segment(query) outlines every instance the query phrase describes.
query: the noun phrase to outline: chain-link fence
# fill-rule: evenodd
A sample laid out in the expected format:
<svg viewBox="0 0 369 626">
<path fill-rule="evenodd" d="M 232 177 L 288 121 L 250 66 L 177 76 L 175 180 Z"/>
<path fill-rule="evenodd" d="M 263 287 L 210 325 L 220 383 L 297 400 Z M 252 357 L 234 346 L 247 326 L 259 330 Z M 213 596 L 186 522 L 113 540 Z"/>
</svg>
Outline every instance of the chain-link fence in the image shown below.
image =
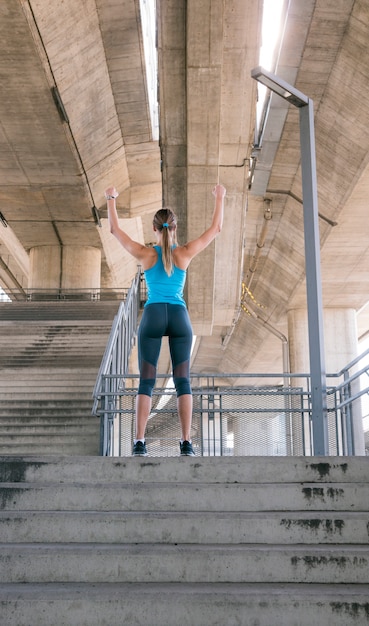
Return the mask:
<svg viewBox="0 0 369 626">
<path fill-rule="evenodd" d="M 279 384 L 250 385 L 248 376 L 234 375 L 237 385 L 229 385 L 231 375 L 227 375 L 225 385 L 218 378 L 208 376 L 204 379 L 192 377 L 193 400 L 192 441 L 196 454 L 200 456 L 222 456 L 269 455 L 278 456 L 311 454 L 309 382 L 304 376 L 304 385 L 292 387 Z M 109 454 L 116 456 L 131 456 L 135 425 L 135 402 L 138 385 L 138 377 L 128 376 L 118 382 L 114 376 L 105 376 L 104 411 L 102 418 L 102 426 Z M 178 456 L 179 450 L 180 428 L 175 391 L 172 380 L 158 377 L 158 385 L 153 391 L 152 407 L 146 430 L 146 441 L 150 456 Z M 336 421 L 334 416 L 330 421 L 334 424 L 331 437 L 333 443 L 335 439 Z M 334 444 L 331 453 L 337 453 Z"/>
<path fill-rule="evenodd" d="M 305 430 L 309 428 L 309 419 L 305 409 L 306 399 L 302 388 L 264 386 L 262 387 L 240 386 L 236 388 L 228 387 L 199 387 L 193 386 L 193 397 L 192 442 L 196 454 L 200 456 L 285 455 L 304 454 L 306 437 Z M 146 431 L 146 442 L 150 456 L 178 456 L 179 450 L 180 427 L 175 392 L 170 385 L 164 389 L 156 388 L 153 394 L 152 407 Z M 114 429 L 113 454 L 120 456 L 130 456 L 135 424 L 135 399 L 137 392 L 137 380 L 131 380 L 133 387 L 124 391 L 117 399 L 111 414 L 115 424 Z"/>
</svg>

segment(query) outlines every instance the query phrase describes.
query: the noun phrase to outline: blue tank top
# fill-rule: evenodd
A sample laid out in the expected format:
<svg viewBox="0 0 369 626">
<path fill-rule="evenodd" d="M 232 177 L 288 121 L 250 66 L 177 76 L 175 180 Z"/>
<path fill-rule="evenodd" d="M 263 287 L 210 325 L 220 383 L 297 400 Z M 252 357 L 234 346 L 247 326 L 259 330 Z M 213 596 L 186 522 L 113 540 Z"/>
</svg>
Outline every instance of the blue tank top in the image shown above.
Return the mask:
<svg viewBox="0 0 369 626">
<path fill-rule="evenodd" d="M 164 303 L 186 305 L 183 294 L 186 278 L 186 271 L 174 266 L 172 275 L 168 276 L 164 268 L 162 257 L 162 251 L 161 246 L 153 246 L 158 255 L 157 263 L 152 267 L 144 272 L 148 293 L 148 299 L 144 306 L 154 303 Z"/>
</svg>

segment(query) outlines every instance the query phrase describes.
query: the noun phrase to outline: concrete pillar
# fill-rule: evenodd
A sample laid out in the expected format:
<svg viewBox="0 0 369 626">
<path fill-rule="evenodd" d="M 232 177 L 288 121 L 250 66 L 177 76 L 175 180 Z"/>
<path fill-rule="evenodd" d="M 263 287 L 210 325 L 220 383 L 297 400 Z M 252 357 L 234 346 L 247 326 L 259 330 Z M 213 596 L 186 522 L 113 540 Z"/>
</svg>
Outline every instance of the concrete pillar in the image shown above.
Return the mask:
<svg viewBox="0 0 369 626">
<path fill-rule="evenodd" d="M 325 308 L 324 315 L 325 357 L 327 374 L 337 373 L 358 355 L 358 346 L 356 316 L 355 309 L 347 309 Z M 307 311 L 303 309 L 295 309 L 288 312 L 288 326 L 291 373 L 306 373 L 310 372 L 309 355 L 308 330 Z M 361 405 L 360 401 L 354 402 L 352 418 L 355 455 L 365 455 L 363 428 L 362 424 Z M 335 379 L 327 379 L 327 386 L 336 385 L 339 381 Z M 301 385 L 301 380 L 292 380 L 292 385 Z M 356 387 L 359 388 L 359 380 Z M 305 432 L 307 438 L 309 433 Z"/>
<path fill-rule="evenodd" d="M 30 249 L 30 271 L 28 287 L 33 290 L 44 289 L 59 290 L 100 289 L 101 262 L 101 253 L 100 249 L 89 246 L 38 246 Z"/>
</svg>

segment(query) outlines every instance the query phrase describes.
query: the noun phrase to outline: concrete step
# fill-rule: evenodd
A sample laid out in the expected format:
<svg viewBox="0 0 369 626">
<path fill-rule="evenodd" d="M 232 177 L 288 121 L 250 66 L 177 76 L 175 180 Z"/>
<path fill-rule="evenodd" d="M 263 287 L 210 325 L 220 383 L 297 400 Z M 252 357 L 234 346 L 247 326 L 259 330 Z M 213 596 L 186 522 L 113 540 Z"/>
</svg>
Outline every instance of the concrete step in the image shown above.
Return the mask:
<svg viewBox="0 0 369 626">
<path fill-rule="evenodd" d="M 1 319 L 0 334 L 5 340 L 13 335 L 15 341 L 20 341 L 22 337 L 32 336 L 37 337 L 42 336 L 46 333 L 51 336 L 55 336 L 65 334 L 70 334 L 87 335 L 92 332 L 99 333 L 104 333 L 111 326 L 112 322 L 108 319 L 104 321 L 97 320 L 93 322 L 84 322 L 72 321 L 60 323 L 52 320 L 47 320 L 40 322 L 24 321 L 20 323 L 16 322 L 7 322 Z"/>
<path fill-rule="evenodd" d="M 28 408 L 20 406 L 6 406 L 1 408 L 0 413 L 0 429 L 7 432 L 18 432 L 19 436 L 29 428 L 47 428 L 53 425 L 60 427 L 61 426 L 76 425 L 83 422 L 86 424 L 91 423 L 96 424 L 98 418 L 91 415 L 91 402 L 79 402 L 76 407 L 74 402 L 66 402 L 56 408 L 35 404 L 32 408 Z"/>
<path fill-rule="evenodd" d="M 364 511 L 368 510 L 369 494 L 369 483 L 356 483 L 355 488 L 345 483 L 336 483 L 334 487 L 322 484 L 318 488 L 315 483 L 251 484 L 246 483 L 234 484 L 196 483 L 196 486 L 188 483 L 161 483 L 158 488 L 156 483 L 87 483 L 77 482 L 73 484 L 50 483 L 46 484 L 34 483 L 2 483 L 0 489 L 3 505 L 6 510 L 77 510 L 81 508 L 85 510 L 94 510 L 98 503 L 104 510 L 153 511 L 194 511 L 198 510 L 217 511 L 220 505 L 223 511 L 291 511 L 295 510 L 316 511 L 324 510 L 335 511 Z"/>
<path fill-rule="evenodd" d="M 104 352 L 103 347 L 97 354 L 95 350 L 90 351 L 81 348 L 81 351 L 73 351 L 66 348 L 60 350 L 60 352 L 50 351 L 46 354 L 39 351 L 35 352 L 34 357 L 29 355 L 28 356 L 22 355 L 18 357 L 11 357 L 7 358 L 6 363 L 7 367 L 12 366 L 15 370 L 19 367 L 23 367 L 28 363 L 30 367 L 44 367 L 46 372 L 50 366 L 51 367 L 56 364 L 60 367 L 68 367 L 77 370 L 81 367 L 87 367 L 96 366 L 97 370 L 100 364 Z"/>
<path fill-rule="evenodd" d="M 22 394 L 18 397 L 15 392 L 10 391 L 8 392 L 3 392 L 1 396 L 1 401 L 8 403 L 12 402 L 24 406 L 28 403 L 42 402 L 46 405 L 48 402 L 51 407 L 53 402 L 59 403 L 65 400 L 67 403 L 73 401 L 90 398 L 92 408 L 92 396 L 93 386 L 91 389 L 85 388 L 83 394 L 81 391 L 73 389 L 71 392 L 67 384 L 63 390 L 62 388 L 58 391 L 53 391 L 50 396 L 43 391 L 33 387 L 30 389 L 26 389 L 24 395 Z"/>
<path fill-rule="evenodd" d="M 163 483 L 187 483 L 195 485 L 199 483 L 231 484 L 233 486 L 240 484 L 271 484 L 296 483 L 300 488 L 302 483 L 313 483 L 311 489 L 328 488 L 330 483 L 338 482 L 346 486 L 351 486 L 353 493 L 356 487 L 352 483 L 368 483 L 369 469 L 369 459 L 365 457 L 199 457 L 152 458 L 84 457 L 42 456 L 29 455 L 9 459 L 0 457 L 0 482 L 30 482 L 34 483 L 63 482 L 73 482 L 77 477 L 80 482 L 93 484 L 98 483 Z M 309 498 L 311 488 L 307 489 L 305 501 Z M 318 496 L 320 491 L 310 494 Z"/>
<path fill-rule="evenodd" d="M 15 356 L 19 357 L 23 355 L 26 356 L 39 351 L 61 350 L 66 347 L 72 351 L 85 346 L 91 350 L 100 348 L 105 343 L 105 339 L 109 334 L 109 330 L 105 329 L 104 333 L 97 333 L 92 326 L 89 334 L 78 332 L 67 335 L 66 334 L 46 338 L 41 334 L 36 337 L 24 336 L 16 338 L 12 341 L 13 337 L 8 337 L 8 339 L 1 337 L 2 346 L 9 351 L 8 357 Z M 2 359 L 4 354 L 2 350 Z"/>
<path fill-rule="evenodd" d="M 272 626 L 361 626 L 369 620 L 369 499 L 368 460 L 364 458 L 259 458 L 142 458 L 4 457 L 0 458 L 0 585 L 1 618 L 7 626 L 55 626 L 165 624 Z"/>
<path fill-rule="evenodd" d="M 47 411 L 51 409 L 57 413 L 59 409 L 73 405 L 77 409 L 86 406 L 91 406 L 92 391 L 85 387 L 81 389 L 71 386 L 69 394 L 66 387 L 64 395 L 61 390 L 49 393 L 43 392 L 38 393 L 38 389 L 34 387 L 30 390 L 25 390 L 25 393 L 18 397 L 15 393 L 6 393 L 1 396 L 2 402 L 0 408 L 6 407 L 7 410 L 15 409 L 19 409 L 23 411 L 42 410 Z M 3 395 L 7 396 L 4 399 Z"/>
<path fill-rule="evenodd" d="M 38 405 L 34 403 L 31 408 L 27 406 L 11 405 L 6 404 L 0 411 L 0 428 L 4 426 L 16 428 L 20 434 L 21 426 L 35 425 L 39 425 L 43 423 L 61 423 L 65 420 L 80 418 L 98 419 L 94 416 L 91 416 L 91 401 L 84 401 L 76 402 L 65 400 L 65 402 L 61 403 L 56 407 L 52 407 L 52 402 L 49 407 L 42 404 Z"/>
<path fill-rule="evenodd" d="M 89 344 L 85 342 L 80 345 L 71 346 L 67 341 L 64 345 L 57 345 L 49 346 L 45 349 L 39 346 L 26 350 L 22 350 L 17 353 L 13 350 L 12 354 L 2 354 L 1 361 L 1 366 L 8 368 L 14 367 L 14 363 L 20 369 L 24 369 L 30 363 L 35 363 L 35 367 L 44 367 L 40 364 L 44 358 L 49 360 L 53 357 L 58 360 L 53 364 L 57 367 L 68 367 L 61 360 L 63 356 L 74 358 L 83 358 L 85 353 L 94 358 L 99 357 L 104 350 L 108 339 L 108 335 L 100 344 L 96 342 Z M 72 363 L 69 367 L 73 367 Z"/>
<path fill-rule="evenodd" d="M 7 456 L 34 453 L 38 454 L 91 455 L 98 454 L 99 448 L 98 442 L 100 426 L 97 418 L 90 422 L 92 406 L 92 394 L 113 321 L 118 311 L 120 302 L 38 302 L 6 303 L 0 304 L 0 368 L 2 372 L 0 384 L 0 454 Z"/>
<path fill-rule="evenodd" d="M 65 409 L 69 410 L 74 408 L 76 411 L 87 408 L 91 409 L 92 401 L 92 390 L 86 389 L 80 390 L 71 386 L 70 392 L 64 394 L 60 391 L 51 392 L 50 395 L 43 393 L 29 392 L 18 398 L 13 394 L 5 394 L 12 397 L 1 398 L 0 413 L 6 414 L 7 412 L 18 411 L 32 415 L 41 412 L 48 414 L 55 413 L 56 416 Z"/>
<path fill-rule="evenodd" d="M 22 407 L 9 409 L 4 408 L 0 412 L 0 429 L 9 432 L 13 430 L 20 432 L 20 428 L 37 427 L 52 425 L 58 426 L 71 424 L 72 425 L 77 421 L 83 421 L 88 424 L 91 419 L 95 423 L 98 418 L 91 416 L 91 404 L 85 403 L 75 407 L 66 403 L 63 407 L 58 407 L 58 409 L 49 410 L 42 407 L 38 409 L 36 407 L 26 412 Z"/>
<path fill-rule="evenodd" d="M 23 404 L 6 400 L 0 409 L 0 424 L 8 420 L 15 423 L 17 422 L 17 426 L 21 425 L 23 418 L 26 422 L 29 420 L 38 421 L 44 418 L 49 419 L 49 418 L 58 420 L 62 415 L 66 416 L 74 414 L 91 414 L 92 403 L 91 399 L 84 399 L 80 400 L 74 399 L 69 400 L 66 397 L 65 401 L 61 402 L 56 406 L 52 406 L 52 400 L 49 407 L 40 401 L 39 405 L 36 398 L 33 404 Z M 79 396 L 78 392 L 75 393 Z"/>
<path fill-rule="evenodd" d="M 78 371 L 78 375 L 74 370 L 69 370 L 68 375 L 55 376 L 53 373 L 50 377 L 45 372 L 43 377 L 39 375 L 38 376 L 32 375 L 26 380 L 21 376 L 14 377 L 15 373 L 13 369 L 13 379 L 2 379 L 0 386 L 0 393 L 12 393 L 16 397 L 24 398 L 25 394 L 35 389 L 39 390 L 41 389 L 46 391 L 54 389 L 59 390 L 62 388 L 66 389 L 71 388 L 79 388 L 84 389 L 88 386 L 95 383 L 97 372 L 94 370 L 94 377 L 88 374 L 84 374 Z M 18 389 L 21 383 L 23 389 Z M 26 386 L 25 390 L 23 385 Z"/>
<path fill-rule="evenodd" d="M 61 341 L 55 342 L 36 342 L 31 345 L 25 345 L 25 342 L 18 346 L 13 344 L 8 346 L 8 353 L 5 348 L 1 340 L 2 346 L 1 364 L 5 367 L 9 367 L 10 361 L 19 361 L 23 359 L 27 360 L 34 359 L 37 355 L 42 356 L 48 356 L 52 354 L 59 356 L 65 349 L 70 354 L 79 354 L 80 350 L 86 350 L 93 354 L 100 353 L 105 346 L 108 338 L 108 333 L 98 337 L 95 334 L 87 338 L 83 338 L 76 339 L 68 337 Z"/>
<path fill-rule="evenodd" d="M 24 367 L 27 361 L 30 361 L 47 357 L 55 356 L 55 358 L 60 358 L 66 351 L 66 356 L 70 355 L 73 356 L 83 356 L 82 350 L 92 355 L 98 355 L 105 347 L 108 337 L 106 337 L 106 341 L 101 340 L 100 344 L 91 340 L 91 343 L 84 342 L 79 345 L 75 343 L 73 346 L 67 341 L 63 344 L 58 345 L 36 346 L 19 351 L 19 355 L 13 351 L 10 355 L 2 354 L 2 364 L 6 367 L 12 367 L 12 363 L 20 362 L 20 367 Z M 60 363 L 56 362 L 55 365 L 60 367 Z"/>
<path fill-rule="evenodd" d="M 25 309 L 25 314 L 21 319 L 14 316 L 7 316 L 0 302 L 0 310 L 1 328 L 9 328 L 9 331 L 19 328 L 21 332 L 25 332 L 24 329 L 31 328 L 64 328 L 82 326 L 87 328 L 91 326 L 99 326 L 103 328 L 112 324 L 115 315 L 105 314 L 94 316 L 93 314 L 88 317 L 82 314 L 80 317 L 78 314 L 78 308 L 74 311 L 70 311 L 70 316 L 62 312 L 54 317 L 51 310 L 48 315 L 47 307 L 42 313 L 42 316 L 38 316 L 39 310 L 36 316 L 29 314 L 27 318 L 26 314 L 31 312 Z M 76 317 L 72 317 L 75 311 Z"/>
<path fill-rule="evenodd" d="M 94 432 L 90 434 L 84 432 L 82 437 L 66 438 L 62 441 L 56 442 L 52 439 L 40 441 L 30 438 L 24 441 L 18 439 L 6 442 L 0 442 L 0 453 L 3 457 L 26 456 L 32 449 L 32 453 L 41 456 L 47 454 L 51 456 L 56 456 L 61 454 L 65 456 L 89 455 L 93 456 L 99 454 L 99 432 Z"/>
<path fill-rule="evenodd" d="M 38 360 L 28 360 L 23 358 L 19 361 L 7 362 L 7 364 L 10 364 L 14 370 L 14 376 L 18 378 L 20 386 L 23 380 L 27 384 L 27 379 L 24 378 L 20 381 L 17 373 L 18 367 L 22 367 L 28 363 L 29 368 L 38 367 L 44 368 L 45 376 L 47 376 L 47 372 L 57 363 L 60 367 L 67 367 L 72 371 L 74 371 L 76 376 L 77 376 L 80 369 L 84 369 L 92 366 L 92 367 L 96 368 L 96 375 L 97 375 L 103 354 L 103 349 L 101 354 L 96 357 L 92 355 L 85 355 L 85 357 L 81 358 L 77 355 L 65 355 L 60 358 L 54 355 L 50 358 L 46 357 Z"/>
<path fill-rule="evenodd" d="M 231 584 L 140 583 L 96 584 L 41 583 L 37 584 L 3 584 L 0 589 L 0 600 L 2 608 L 2 618 L 7 626 L 81 626 L 159 626 L 179 624 L 183 626 L 303 626 L 363 626 L 369 621 L 368 585 L 260 584 L 235 583 Z"/>
<path fill-rule="evenodd" d="M 93 345 L 92 340 L 95 336 L 96 342 L 100 342 L 110 330 L 110 326 L 108 323 L 104 325 L 99 324 L 86 326 L 82 325 L 56 326 L 50 325 L 38 326 L 36 327 L 25 324 L 21 329 L 16 326 L 10 328 L 2 323 L 0 327 L 0 334 L 1 340 L 6 348 L 11 348 L 12 345 L 17 348 L 22 348 L 29 349 L 35 346 L 44 346 L 64 344 L 73 340 L 76 344 L 87 342 Z"/>
<path fill-rule="evenodd" d="M 45 420 L 44 423 L 32 424 L 23 425 L 21 435 L 16 428 L 9 426 L 0 424 L 0 428 L 2 443 L 3 445 L 12 441 L 20 443 L 26 443 L 28 438 L 37 439 L 45 443 L 48 437 L 52 436 L 55 443 L 78 436 L 88 435 L 89 426 L 94 433 L 97 429 L 98 425 L 96 418 L 86 416 L 83 418 L 80 416 L 74 416 L 74 421 L 70 415 L 68 420 L 50 421 Z"/>
<path fill-rule="evenodd" d="M 24 323 L 22 326 L 15 325 L 8 325 L 2 321 L 0 328 L 0 336 L 6 347 L 10 346 L 13 341 L 16 346 L 21 346 L 25 343 L 32 345 L 35 343 L 45 344 L 61 342 L 65 342 L 68 338 L 72 337 L 76 342 L 88 340 L 93 336 L 98 340 L 106 334 L 110 332 L 111 323 L 108 322 L 104 324 L 98 323 L 89 325 L 81 324 L 58 325 L 50 323 L 46 324 L 38 325 Z"/>
<path fill-rule="evenodd" d="M 65 379 L 53 380 L 39 380 L 31 379 L 27 381 L 18 379 L 11 384 L 5 384 L 0 386 L 0 391 L 1 395 L 6 394 L 9 400 L 22 402 L 26 401 L 30 393 L 35 393 L 40 392 L 40 401 L 44 400 L 46 402 L 52 400 L 53 395 L 53 391 L 60 392 L 64 390 L 67 394 L 69 389 L 74 393 L 79 392 L 85 396 L 89 393 L 89 389 L 94 387 L 96 377 L 85 377 L 80 381 L 78 377 L 80 372 L 74 374 L 74 380 Z M 49 397 L 47 392 L 51 392 Z M 21 384 L 21 389 L 18 388 Z M 90 396 L 91 399 L 92 390 Z"/>
<path fill-rule="evenodd" d="M 74 370 L 69 367 L 65 368 L 60 368 L 54 367 L 47 373 L 47 381 L 69 381 L 72 383 L 76 381 L 76 374 Z M 43 367 L 38 368 L 34 367 L 31 371 L 28 367 L 26 368 L 17 369 L 17 376 L 20 378 L 24 378 L 31 382 L 36 381 L 43 381 L 45 384 L 45 371 Z M 14 378 L 14 371 L 13 367 L 8 369 L 2 369 L 1 373 L 0 388 L 5 388 L 10 385 L 19 386 L 19 382 Z M 88 381 L 96 376 L 96 369 L 92 367 L 90 368 L 81 369 L 78 375 L 78 379 Z"/>
<path fill-rule="evenodd" d="M 336 584 L 369 584 L 369 558 L 367 546 L 348 545 L 330 546 L 328 553 L 326 546 L 291 546 L 243 544 L 234 545 L 224 544 L 197 544 L 157 545 L 153 544 L 59 543 L 22 544 L 0 544 L 0 583 L 45 583 L 49 582 L 106 583 L 256 583 L 317 583 L 326 584 L 334 580 Z"/>
<path fill-rule="evenodd" d="M 85 379 L 81 381 L 77 380 L 71 381 L 62 379 L 58 381 L 41 382 L 43 381 L 30 380 L 25 383 L 22 381 L 14 382 L 14 384 L 0 386 L 0 392 L 2 400 L 6 398 L 2 397 L 7 396 L 7 401 L 15 404 L 16 402 L 23 403 L 28 400 L 29 394 L 33 394 L 33 398 L 38 392 L 40 402 L 46 402 L 52 400 L 54 393 L 60 393 L 64 391 L 67 396 L 69 390 L 74 393 L 78 393 L 83 397 L 89 396 L 91 403 L 92 392 L 96 381 L 92 379 Z M 19 390 L 20 383 L 22 386 L 22 391 Z"/>
<path fill-rule="evenodd" d="M 84 332 L 89 332 L 90 328 L 104 329 L 112 324 L 114 316 L 108 316 L 102 319 L 98 317 L 96 319 L 92 316 L 88 319 L 81 320 L 81 318 L 55 319 L 51 316 L 46 318 L 46 312 L 44 319 L 31 318 L 20 320 L 7 320 L 1 315 L 2 311 L 0 304 L 1 333 L 5 335 L 7 330 L 7 334 L 22 335 L 27 335 L 29 331 L 36 333 L 41 329 L 48 329 L 49 332 L 60 331 L 64 329 L 73 331 L 76 328 L 82 328 Z"/>
<path fill-rule="evenodd" d="M 228 512 L 218 511 L 159 511 L 102 511 L 98 510 L 56 511 L 17 511 L 1 510 L 0 515 L 0 543 L 57 542 L 61 540 L 71 543 L 83 543 L 106 542 L 112 544 L 118 543 L 193 544 L 278 544 L 282 545 L 301 544 L 311 545 L 320 544 L 336 545 L 349 544 L 364 545 L 368 549 L 368 512 L 306 512 L 302 511 L 262 512 L 232 511 Z"/>
<path fill-rule="evenodd" d="M 70 322 L 74 323 L 78 320 L 82 320 L 87 323 L 89 320 L 95 323 L 99 320 L 105 322 L 108 320 L 113 320 L 119 308 L 120 301 L 105 302 L 99 301 L 90 301 L 86 302 L 80 301 L 76 302 L 62 301 L 49 301 L 0 303 L 0 318 L 3 322 L 14 323 L 27 321 L 27 323 L 52 322 L 58 321 L 63 324 Z"/>
<path fill-rule="evenodd" d="M 44 407 L 35 407 L 27 412 L 21 408 L 0 411 L 0 428 L 9 431 L 14 430 L 19 432 L 20 427 L 29 428 L 38 428 L 43 426 L 48 427 L 54 424 L 55 426 L 68 425 L 75 425 L 79 422 L 90 423 L 96 423 L 98 418 L 91 415 L 91 403 L 80 403 L 76 407 L 71 403 L 66 402 L 63 406 L 51 410 Z"/>
<path fill-rule="evenodd" d="M 38 356 L 48 356 L 51 354 L 58 356 L 65 350 L 70 354 L 79 354 L 81 350 L 86 350 L 90 353 L 95 354 L 100 353 L 105 346 L 108 338 L 108 332 L 102 336 L 98 337 L 92 336 L 84 340 L 75 340 L 71 338 L 67 338 L 61 342 L 50 342 L 43 344 L 40 341 L 28 346 L 23 343 L 19 348 L 15 345 L 9 345 L 7 354 L 2 344 L 1 366 L 9 367 L 12 361 L 21 361 L 21 359 L 29 360 L 34 359 Z"/>
</svg>

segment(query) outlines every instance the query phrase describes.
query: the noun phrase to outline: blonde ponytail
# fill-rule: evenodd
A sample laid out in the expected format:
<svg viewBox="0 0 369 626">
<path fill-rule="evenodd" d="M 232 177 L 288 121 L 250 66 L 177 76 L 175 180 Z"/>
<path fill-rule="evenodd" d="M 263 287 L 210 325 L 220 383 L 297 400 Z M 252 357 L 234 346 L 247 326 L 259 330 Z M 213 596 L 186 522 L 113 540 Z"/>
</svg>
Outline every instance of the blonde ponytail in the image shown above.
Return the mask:
<svg viewBox="0 0 369 626">
<path fill-rule="evenodd" d="M 169 277 L 173 272 L 173 268 L 172 245 L 177 243 L 176 236 L 176 228 L 177 220 L 176 216 L 171 209 L 161 209 L 154 215 L 153 224 L 156 229 L 162 233 L 162 258 L 164 269 Z"/>
</svg>

